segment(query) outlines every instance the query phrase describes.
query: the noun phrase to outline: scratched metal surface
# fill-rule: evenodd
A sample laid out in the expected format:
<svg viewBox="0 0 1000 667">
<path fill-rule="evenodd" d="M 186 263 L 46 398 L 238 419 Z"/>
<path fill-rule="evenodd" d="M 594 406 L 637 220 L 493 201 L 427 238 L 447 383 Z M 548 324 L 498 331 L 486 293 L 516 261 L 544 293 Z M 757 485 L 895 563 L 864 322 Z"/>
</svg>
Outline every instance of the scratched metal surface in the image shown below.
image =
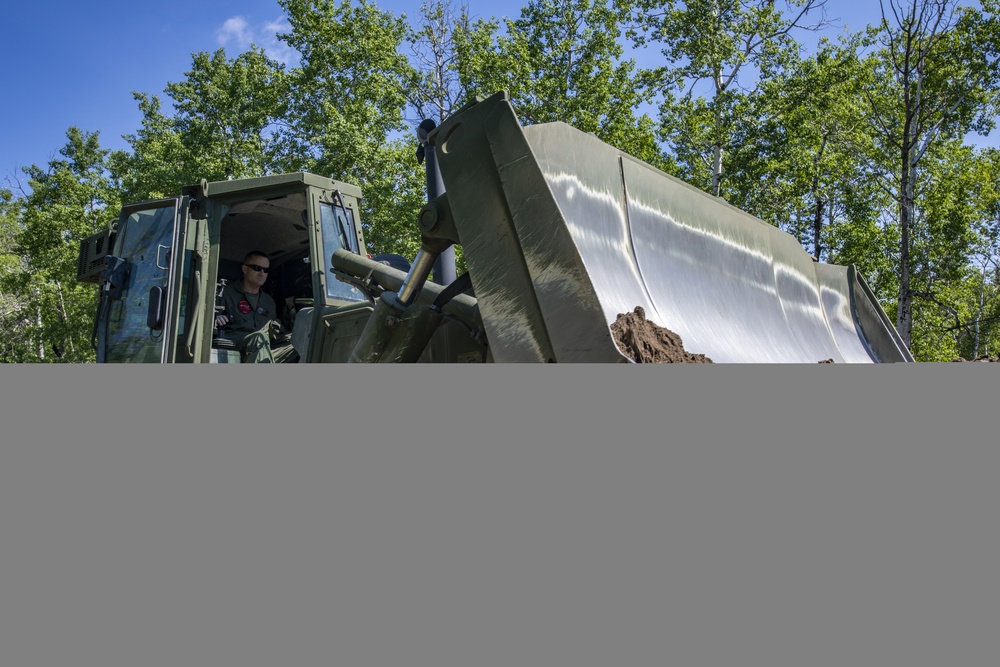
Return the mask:
<svg viewBox="0 0 1000 667">
<path fill-rule="evenodd" d="M 525 127 L 524 132 L 588 272 L 608 322 L 640 305 L 650 320 L 679 334 L 689 352 L 705 354 L 717 362 L 812 363 L 832 358 L 835 362 L 865 363 L 874 361 L 851 316 L 848 268 L 825 265 L 823 279 L 818 275 L 816 262 L 789 235 L 620 153 L 607 145 L 591 140 L 565 124 Z"/>
<path fill-rule="evenodd" d="M 443 127 L 439 161 L 477 295 L 498 360 L 610 361 L 623 358 L 609 331 L 617 316 L 641 305 L 648 319 L 681 335 L 686 351 L 708 355 L 716 363 L 861 363 L 912 360 L 874 301 L 856 309 L 854 300 L 868 298 L 853 281 L 851 267 L 817 264 L 790 235 L 614 149 L 590 135 L 559 122 L 521 128 L 508 102 L 491 100 Z M 872 335 L 883 343 L 872 347 Z"/>
</svg>

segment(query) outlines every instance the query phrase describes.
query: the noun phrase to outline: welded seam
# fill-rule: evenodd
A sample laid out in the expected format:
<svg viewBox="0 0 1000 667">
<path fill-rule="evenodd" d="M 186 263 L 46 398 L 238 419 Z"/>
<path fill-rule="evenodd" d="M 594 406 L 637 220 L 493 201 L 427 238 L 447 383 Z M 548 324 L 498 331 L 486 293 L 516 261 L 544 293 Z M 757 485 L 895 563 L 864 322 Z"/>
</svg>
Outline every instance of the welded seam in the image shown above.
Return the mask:
<svg viewBox="0 0 1000 667">
<path fill-rule="evenodd" d="M 647 303 L 657 312 L 647 315 L 647 319 L 665 327 L 670 327 L 668 323 L 663 322 L 663 316 L 658 310 L 658 305 L 649 289 L 636 253 L 630 216 L 630 200 L 628 186 L 625 175 L 624 162 L 623 158 L 619 154 L 618 161 L 621 188 L 623 217 L 629 253 L 638 276 L 640 285 L 645 295 Z"/>
</svg>

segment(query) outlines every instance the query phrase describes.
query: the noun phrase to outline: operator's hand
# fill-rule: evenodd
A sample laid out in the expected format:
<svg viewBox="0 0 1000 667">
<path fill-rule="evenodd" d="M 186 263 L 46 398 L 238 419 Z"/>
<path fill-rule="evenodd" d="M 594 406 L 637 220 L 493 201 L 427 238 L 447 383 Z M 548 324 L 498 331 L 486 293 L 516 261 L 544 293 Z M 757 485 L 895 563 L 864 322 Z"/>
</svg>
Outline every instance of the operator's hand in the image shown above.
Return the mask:
<svg viewBox="0 0 1000 667">
<path fill-rule="evenodd" d="M 224 315 L 217 315 L 215 319 L 215 324 L 216 328 L 220 328 L 226 325 L 229 320 L 228 316 Z"/>
</svg>

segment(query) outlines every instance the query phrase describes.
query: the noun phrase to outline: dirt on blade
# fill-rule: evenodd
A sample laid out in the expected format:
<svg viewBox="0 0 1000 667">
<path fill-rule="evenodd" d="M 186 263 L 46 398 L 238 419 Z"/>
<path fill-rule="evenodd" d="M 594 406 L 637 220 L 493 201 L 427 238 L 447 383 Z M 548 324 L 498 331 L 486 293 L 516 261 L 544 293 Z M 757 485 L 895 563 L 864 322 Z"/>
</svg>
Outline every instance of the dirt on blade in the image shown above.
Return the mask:
<svg viewBox="0 0 1000 667">
<path fill-rule="evenodd" d="M 619 314 L 616 320 L 610 327 L 618 348 L 623 354 L 636 363 L 714 363 L 711 359 L 702 354 L 690 353 L 684 349 L 681 337 L 673 331 L 647 320 L 643 308 L 637 305 L 631 313 Z"/>
</svg>

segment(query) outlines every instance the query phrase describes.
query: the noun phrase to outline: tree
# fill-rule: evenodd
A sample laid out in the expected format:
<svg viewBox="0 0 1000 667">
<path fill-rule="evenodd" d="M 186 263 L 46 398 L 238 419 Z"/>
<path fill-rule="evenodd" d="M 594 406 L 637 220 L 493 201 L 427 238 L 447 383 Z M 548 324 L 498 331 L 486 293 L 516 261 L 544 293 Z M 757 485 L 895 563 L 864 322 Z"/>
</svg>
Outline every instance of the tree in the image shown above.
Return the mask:
<svg viewBox="0 0 1000 667">
<path fill-rule="evenodd" d="M 991 313 L 996 310 L 997 218 L 1000 207 L 997 184 L 1000 177 L 995 150 L 978 151 L 968 146 L 960 146 L 954 141 L 933 148 L 928 154 L 917 194 L 919 203 L 913 223 L 911 260 L 914 269 L 911 289 L 915 295 L 912 349 L 925 360 L 948 360 L 958 357 L 975 359 L 984 345 L 988 348 L 996 327 Z"/>
<path fill-rule="evenodd" d="M 108 151 L 100 147 L 97 133 L 86 133 L 74 127 L 67 130 L 67 143 L 45 169 L 34 165 L 23 169 L 28 181 L 16 199 L 8 192 L 3 195 L 4 248 L 0 290 L 5 296 L 4 326 L 13 326 L 21 340 L 16 347 L 7 342 L 3 357 L 18 361 L 49 361 L 80 362 L 93 360 L 94 354 L 90 344 L 97 294 L 92 285 L 76 282 L 79 245 L 81 240 L 107 228 L 120 206 L 118 193 L 107 172 Z"/>
<path fill-rule="evenodd" d="M 472 30 L 467 4 L 462 4 L 456 11 L 450 1 L 424 2 L 421 6 L 419 25 L 408 32 L 407 41 L 410 45 L 411 63 L 414 68 L 411 80 L 407 84 L 407 95 L 409 104 L 415 112 L 415 125 L 426 119 L 436 120 L 437 125 L 468 101 L 469 95 L 459 76 L 459 62 L 460 54 L 455 37 L 456 33 L 467 34 Z"/>
<path fill-rule="evenodd" d="M 401 247 L 411 247 L 419 238 L 414 201 L 423 201 L 424 176 L 414 157 L 415 145 L 410 147 L 408 156 L 392 139 L 409 129 L 403 117 L 407 102 L 406 85 L 414 79 L 414 71 L 400 49 L 408 31 L 405 21 L 364 0 L 355 3 L 347 0 L 337 4 L 329 0 L 279 0 L 288 15 L 291 31 L 278 37 L 301 54 L 300 66 L 289 72 L 289 94 L 284 126 L 279 131 L 282 154 L 279 161 L 285 171 L 308 170 L 363 186 L 362 218 L 367 238 L 377 240 L 400 236 Z M 369 243 L 370 252 L 384 252 L 389 250 Z"/>
<path fill-rule="evenodd" d="M 824 6 L 826 0 L 788 0 L 789 18 L 770 0 L 751 2 L 734 0 L 618 0 L 618 7 L 630 25 L 628 33 L 636 46 L 659 45 L 665 64 L 641 72 L 644 84 L 661 96 L 660 113 L 660 137 L 665 140 L 681 165 L 684 179 L 722 197 L 727 154 L 733 145 L 733 125 L 749 110 L 748 101 L 758 83 L 768 79 L 788 64 L 799 48 L 791 33 L 797 29 L 816 29 L 825 23 L 806 24 L 806 19 Z"/>
<path fill-rule="evenodd" d="M 291 71 L 287 124 L 281 131 L 286 170 L 306 169 L 346 179 L 363 176 L 376 160 L 380 149 L 392 134 L 406 130 L 403 113 L 406 104 L 405 83 L 412 78 L 412 69 L 400 49 L 407 30 L 405 22 L 364 0 L 357 3 L 346 0 L 338 4 L 328 0 L 280 0 L 279 4 L 287 11 L 292 31 L 277 36 L 301 54 L 301 65 Z"/>
<path fill-rule="evenodd" d="M 221 48 L 211 55 L 204 52 L 193 55 L 192 69 L 185 73 L 186 79 L 167 85 L 166 90 L 172 99 L 177 116 L 177 127 L 205 172 L 228 178 L 238 178 L 264 175 L 271 171 L 274 158 L 274 128 L 283 116 L 288 82 L 283 66 L 265 55 L 260 48 L 254 46 L 230 60 Z"/>
<path fill-rule="evenodd" d="M 910 344 L 913 325 L 914 278 L 912 229 L 917 216 L 917 189 L 922 162 L 936 143 L 963 136 L 970 130 L 985 130 L 992 125 L 991 111 L 996 92 L 998 72 L 996 18 L 969 8 L 959 8 L 953 0 L 882 1 L 883 20 L 874 33 L 880 46 L 877 73 L 867 94 L 875 139 L 885 156 L 895 156 L 895 167 L 885 174 L 885 188 L 893 194 L 898 206 L 899 246 L 899 286 L 896 327 L 905 343 Z M 985 0 L 982 4 L 985 10 L 996 13 L 996 0 Z"/>
<path fill-rule="evenodd" d="M 830 258 L 829 228 L 843 219 L 849 193 L 867 190 L 865 182 L 869 177 L 857 154 L 863 128 L 860 83 L 864 78 L 863 65 L 856 55 L 856 40 L 846 39 L 837 45 L 822 39 L 815 54 L 803 59 L 792 58 L 784 70 L 759 85 L 758 93 L 747 100 L 747 112 L 734 119 L 727 198 L 734 204 L 780 227 L 794 236 L 817 260 Z"/>
<path fill-rule="evenodd" d="M 118 153 L 112 159 L 130 201 L 174 195 L 182 185 L 198 182 L 202 178 L 213 180 L 259 176 L 272 172 L 277 162 L 276 125 L 282 120 L 287 93 L 287 76 L 281 64 L 266 57 L 256 46 L 230 60 L 221 48 L 211 55 L 204 52 L 193 54 L 191 67 L 183 80 L 166 84 L 165 91 L 171 100 L 174 113 L 169 117 L 164 114 L 158 97 L 133 92 L 143 114 L 142 128 L 126 138 L 132 146 L 132 154 Z"/>
<path fill-rule="evenodd" d="M 31 322 L 26 316 L 29 305 L 20 290 L 15 291 L 16 280 L 11 280 L 23 272 L 23 259 L 16 245 L 20 217 L 23 212 L 22 202 L 10 188 L 0 188 L 0 363 L 14 363 L 28 360 L 30 346 L 25 346 Z"/>
<path fill-rule="evenodd" d="M 637 109 L 650 99 L 639 90 L 634 60 L 623 58 L 624 50 L 618 40 L 623 30 L 610 2 L 603 0 L 574 0 L 567 2 L 532 0 L 522 10 L 518 20 L 505 20 L 506 34 L 500 35 L 498 21 L 478 21 L 469 32 L 458 33 L 461 83 L 473 94 L 488 95 L 507 89 L 522 121 L 529 124 L 563 121 L 647 162 L 670 169 L 656 140 L 652 121 L 645 115 L 636 115 Z"/>
<path fill-rule="evenodd" d="M 976 192 L 985 204 L 980 209 L 982 215 L 974 227 L 977 238 L 972 258 L 975 303 L 971 329 L 971 349 L 968 358 L 977 359 L 982 354 L 1000 356 L 1000 285 L 1000 150 L 986 149 L 979 157 L 979 161 L 985 167 L 986 177 L 980 179 Z"/>
</svg>

